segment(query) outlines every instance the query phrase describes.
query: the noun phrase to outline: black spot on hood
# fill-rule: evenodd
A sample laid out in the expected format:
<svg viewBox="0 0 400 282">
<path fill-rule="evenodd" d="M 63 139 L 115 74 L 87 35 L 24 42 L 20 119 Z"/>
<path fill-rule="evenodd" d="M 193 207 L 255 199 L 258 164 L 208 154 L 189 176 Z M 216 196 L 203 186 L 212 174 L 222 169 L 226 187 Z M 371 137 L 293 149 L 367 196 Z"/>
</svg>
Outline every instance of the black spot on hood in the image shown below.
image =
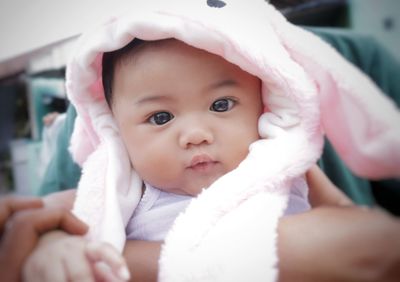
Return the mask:
<svg viewBox="0 0 400 282">
<path fill-rule="evenodd" d="M 221 8 L 225 6 L 227 4 L 223 1 L 217 0 L 207 0 L 207 5 L 214 8 Z"/>
</svg>

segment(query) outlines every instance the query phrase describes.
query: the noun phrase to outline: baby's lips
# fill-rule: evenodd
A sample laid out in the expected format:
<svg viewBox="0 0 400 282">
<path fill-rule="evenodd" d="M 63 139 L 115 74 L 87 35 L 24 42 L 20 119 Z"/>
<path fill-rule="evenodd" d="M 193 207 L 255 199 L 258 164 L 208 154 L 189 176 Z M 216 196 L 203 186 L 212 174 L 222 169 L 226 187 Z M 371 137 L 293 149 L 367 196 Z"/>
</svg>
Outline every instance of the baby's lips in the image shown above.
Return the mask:
<svg viewBox="0 0 400 282">
<path fill-rule="evenodd" d="M 194 167 L 199 164 L 206 163 L 210 163 L 214 162 L 213 158 L 212 158 L 207 154 L 199 154 L 192 157 L 189 167 Z"/>
</svg>

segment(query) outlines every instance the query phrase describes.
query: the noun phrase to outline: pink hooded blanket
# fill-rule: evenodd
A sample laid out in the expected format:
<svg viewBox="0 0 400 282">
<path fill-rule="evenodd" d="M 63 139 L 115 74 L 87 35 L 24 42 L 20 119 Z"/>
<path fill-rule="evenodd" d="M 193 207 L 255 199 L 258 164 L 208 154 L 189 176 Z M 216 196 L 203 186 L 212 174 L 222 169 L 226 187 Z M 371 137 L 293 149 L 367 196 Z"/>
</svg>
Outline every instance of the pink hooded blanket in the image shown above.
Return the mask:
<svg viewBox="0 0 400 282">
<path fill-rule="evenodd" d="M 325 133 L 346 163 L 357 175 L 374 179 L 400 176 L 400 113 L 393 103 L 387 99 L 373 83 L 329 46 L 313 35 L 287 22 L 281 14 L 263 0 L 237 0 L 211 1 L 159 0 L 139 1 L 131 0 L 123 13 L 82 36 L 79 41 L 74 55 L 67 68 L 67 89 L 69 97 L 78 114 L 70 148 L 74 158 L 84 169 L 78 188 L 74 212 L 90 226 L 89 238 L 111 243 L 121 251 L 125 242 L 125 227 L 140 199 L 142 182 L 139 175 L 132 168 L 118 129 L 104 97 L 101 78 L 101 60 L 103 52 L 120 49 L 133 39 L 152 40 L 175 38 L 195 47 L 218 55 L 262 80 L 262 96 L 266 111 L 259 119 L 259 133 L 262 138 L 251 145 L 246 159 L 234 170 L 223 176 L 191 202 L 186 211 L 178 217 L 163 246 L 159 264 L 159 281 L 275 281 L 277 277 L 276 229 L 278 220 L 286 207 L 292 181 L 306 172 L 320 158 Z M 247 258 L 245 264 L 237 254 Z"/>
</svg>

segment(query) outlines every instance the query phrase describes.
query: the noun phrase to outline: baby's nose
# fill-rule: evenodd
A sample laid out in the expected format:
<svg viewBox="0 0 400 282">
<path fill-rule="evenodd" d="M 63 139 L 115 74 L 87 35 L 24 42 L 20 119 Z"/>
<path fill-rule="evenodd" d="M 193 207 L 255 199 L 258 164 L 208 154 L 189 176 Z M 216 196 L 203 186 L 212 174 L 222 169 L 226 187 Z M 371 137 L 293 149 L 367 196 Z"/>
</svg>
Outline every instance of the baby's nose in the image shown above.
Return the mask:
<svg viewBox="0 0 400 282">
<path fill-rule="evenodd" d="M 212 133 L 210 129 L 203 125 L 198 125 L 192 124 L 194 125 L 190 125 L 181 132 L 179 140 L 179 144 L 182 148 L 187 149 L 193 146 L 196 146 L 206 144 L 211 144 L 214 140 L 213 134 Z"/>
</svg>

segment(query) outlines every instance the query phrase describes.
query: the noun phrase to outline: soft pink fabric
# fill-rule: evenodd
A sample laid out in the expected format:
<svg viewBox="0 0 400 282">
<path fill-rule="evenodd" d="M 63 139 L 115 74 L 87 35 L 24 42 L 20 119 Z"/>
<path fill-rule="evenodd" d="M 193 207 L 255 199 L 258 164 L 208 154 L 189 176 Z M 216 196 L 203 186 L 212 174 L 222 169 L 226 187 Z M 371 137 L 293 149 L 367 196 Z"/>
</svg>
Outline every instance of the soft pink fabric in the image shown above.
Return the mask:
<svg viewBox="0 0 400 282">
<path fill-rule="evenodd" d="M 321 95 L 321 104 L 322 124 L 329 139 L 348 166 L 358 175 L 372 179 L 378 179 L 388 177 L 400 177 L 400 124 L 399 111 L 395 104 L 385 96 L 380 94 L 380 90 L 370 79 L 366 77 L 352 65 L 341 59 L 339 54 L 327 45 L 322 48 L 318 38 L 292 25 L 274 24 L 276 31 L 282 39 L 284 45 L 291 53 L 295 61 L 302 65 L 319 86 Z"/>
<path fill-rule="evenodd" d="M 136 37 L 145 40 L 175 38 L 193 46 L 221 56 L 262 80 L 262 96 L 267 111 L 260 117 L 259 130 L 262 139 L 251 145 L 249 154 L 239 167 L 218 180 L 198 197 L 178 219 L 167 237 L 161 253 L 159 279 L 164 281 L 273 281 L 277 278 L 276 231 L 277 223 L 285 208 L 292 181 L 305 173 L 320 157 L 324 131 L 341 156 L 353 171 L 365 177 L 377 178 L 391 176 L 400 176 L 400 115 L 398 110 L 371 81 L 343 59 L 329 46 L 311 34 L 290 24 L 271 6 L 262 0 L 225 0 L 222 8 L 209 7 L 206 3 L 216 1 L 159 0 L 139 1 L 133 0 L 126 3 L 126 12 L 82 36 L 67 69 L 67 83 L 68 95 L 78 112 L 70 150 L 74 157 L 83 167 L 83 174 L 79 186 L 74 210 L 76 214 L 90 225 L 90 238 L 109 242 L 122 251 L 125 239 L 125 226 L 140 199 L 142 180 L 130 166 L 128 155 L 120 138 L 118 129 L 105 101 L 101 86 L 101 56 L 103 52 L 119 49 Z M 255 259 L 244 264 L 238 256 L 251 257 Z"/>
</svg>

